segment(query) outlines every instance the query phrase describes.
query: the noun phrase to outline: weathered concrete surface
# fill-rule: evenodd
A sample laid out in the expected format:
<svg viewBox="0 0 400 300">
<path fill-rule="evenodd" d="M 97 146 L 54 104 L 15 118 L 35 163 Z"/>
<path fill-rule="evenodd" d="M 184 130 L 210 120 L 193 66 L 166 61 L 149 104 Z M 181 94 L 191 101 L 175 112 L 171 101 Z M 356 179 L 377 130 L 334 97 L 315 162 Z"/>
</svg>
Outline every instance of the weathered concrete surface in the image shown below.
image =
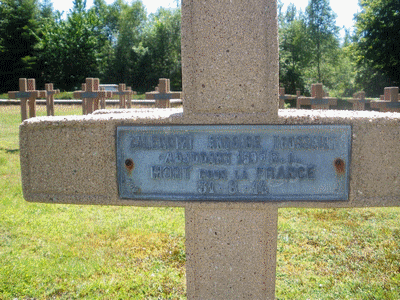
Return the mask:
<svg viewBox="0 0 400 300">
<path fill-rule="evenodd" d="M 259 0 L 237 1 L 224 0 L 220 1 L 182 1 L 182 67 L 184 71 L 182 75 L 185 114 L 211 113 L 239 113 L 260 112 L 264 113 L 271 119 L 277 117 L 278 103 L 278 61 L 277 9 L 275 0 Z"/>
<path fill-rule="evenodd" d="M 246 114 L 223 114 L 193 115 L 189 117 L 183 114 L 181 109 L 140 109 L 118 114 L 103 114 L 84 116 L 34 118 L 24 121 L 20 127 L 20 141 L 22 178 L 24 197 L 28 201 L 59 203 L 154 206 L 187 206 L 185 202 L 155 201 L 141 201 L 123 200 L 118 198 L 115 136 L 117 126 L 126 125 L 187 125 L 210 124 L 267 124 L 352 125 L 352 150 L 350 166 L 350 200 L 346 202 L 277 202 L 278 207 L 337 207 L 400 206 L 400 161 L 398 151 L 400 147 L 400 113 L 361 112 L 357 111 L 324 111 L 280 110 L 278 118 L 271 121 L 267 114 L 260 113 Z M 238 207 L 243 207 L 243 204 L 233 204 Z"/>
</svg>

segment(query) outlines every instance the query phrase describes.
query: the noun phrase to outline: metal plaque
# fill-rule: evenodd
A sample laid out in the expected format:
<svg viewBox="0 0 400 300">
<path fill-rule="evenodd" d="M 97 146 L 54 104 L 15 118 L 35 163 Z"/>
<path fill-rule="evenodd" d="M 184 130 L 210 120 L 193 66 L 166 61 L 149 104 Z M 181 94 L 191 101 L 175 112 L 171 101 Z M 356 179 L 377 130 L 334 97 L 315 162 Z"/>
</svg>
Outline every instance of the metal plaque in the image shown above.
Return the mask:
<svg viewBox="0 0 400 300">
<path fill-rule="evenodd" d="M 84 92 L 83 94 L 82 92 L 81 98 L 97 98 L 99 97 L 97 92 Z"/>
<path fill-rule="evenodd" d="M 387 108 L 400 108 L 400 102 L 387 102 L 386 105 Z"/>
<path fill-rule="evenodd" d="M 170 94 L 154 94 L 154 99 L 157 100 L 167 100 L 171 99 L 172 95 Z"/>
<path fill-rule="evenodd" d="M 351 141 L 351 126 L 327 126 L 246 125 L 210 126 L 122 126 L 117 128 L 117 172 L 120 198 L 126 199 L 149 200 L 193 201 L 201 200 L 218 201 L 311 201 L 348 200 Z"/>
<path fill-rule="evenodd" d="M 31 94 L 30 92 L 17 92 L 15 95 L 16 98 L 29 98 Z"/>
<path fill-rule="evenodd" d="M 329 105 L 329 100 L 327 99 L 312 99 L 311 102 L 312 105 Z"/>
</svg>

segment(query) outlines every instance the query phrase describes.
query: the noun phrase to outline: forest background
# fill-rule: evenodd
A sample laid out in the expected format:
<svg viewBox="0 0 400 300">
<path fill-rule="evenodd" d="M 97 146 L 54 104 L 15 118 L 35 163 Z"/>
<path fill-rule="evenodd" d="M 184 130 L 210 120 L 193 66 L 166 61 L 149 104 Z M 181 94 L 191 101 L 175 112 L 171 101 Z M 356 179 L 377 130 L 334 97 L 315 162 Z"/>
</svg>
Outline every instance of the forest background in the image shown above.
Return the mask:
<svg viewBox="0 0 400 300">
<path fill-rule="evenodd" d="M 127 3 L 123 0 L 108 4 L 103 0 L 94 0 L 93 7 L 87 8 L 84 0 L 75 0 L 72 9 L 64 15 L 54 9 L 51 0 L 0 0 L 0 93 L 18 89 L 18 77 L 36 78 L 37 87 L 42 89 L 45 82 L 53 82 L 58 89 L 69 91 L 77 90 L 87 77 L 98 77 L 102 83 L 125 83 L 140 93 L 154 89 L 160 77 L 170 78 L 172 90 L 182 90 L 180 36 L 181 15 L 180 9 L 161 9 L 147 17 L 143 3 L 139 0 Z M 280 72 L 280 85 L 293 95 L 298 88 L 305 95 L 309 95 L 312 83 L 322 82 L 331 96 L 346 97 L 363 89 L 369 97 L 378 97 L 386 86 L 398 86 L 400 82 L 400 8 L 399 0 L 359 0 L 360 10 L 355 16 L 355 32 L 347 30 L 342 40 L 339 34 L 340 29 L 336 24 L 336 15 L 331 9 L 329 0 L 311 0 L 304 11 L 297 9 L 292 3 L 284 11 L 282 3 L 278 0 Z"/>
</svg>

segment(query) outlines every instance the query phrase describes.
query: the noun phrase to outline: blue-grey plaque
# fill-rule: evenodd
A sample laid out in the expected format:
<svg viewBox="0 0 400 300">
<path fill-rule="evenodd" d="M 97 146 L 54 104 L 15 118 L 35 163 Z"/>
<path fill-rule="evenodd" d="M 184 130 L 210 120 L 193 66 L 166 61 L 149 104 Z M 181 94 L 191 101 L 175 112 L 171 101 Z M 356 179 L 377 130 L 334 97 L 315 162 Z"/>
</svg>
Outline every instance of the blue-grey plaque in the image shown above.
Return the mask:
<svg viewBox="0 0 400 300">
<path fill-rule="evenodd" d="M 119 191 L 120 198 L 142 200 L 199 201 L 204 200 L 213 201 L 348 201 L 351 140 L 351 126 L 318 125 L 231 125 L 217 126 L 203 126 L 122 126 L 117 128 L 117 167 Z"/>
<path fill-rule="evenodd" d="M 159 93 L 161 94 L 154 94 L 154 99 L 157 100 L 168 100 L 172 98 L 172 95 L 170 94 L 163 94 Z"/>
</svg>

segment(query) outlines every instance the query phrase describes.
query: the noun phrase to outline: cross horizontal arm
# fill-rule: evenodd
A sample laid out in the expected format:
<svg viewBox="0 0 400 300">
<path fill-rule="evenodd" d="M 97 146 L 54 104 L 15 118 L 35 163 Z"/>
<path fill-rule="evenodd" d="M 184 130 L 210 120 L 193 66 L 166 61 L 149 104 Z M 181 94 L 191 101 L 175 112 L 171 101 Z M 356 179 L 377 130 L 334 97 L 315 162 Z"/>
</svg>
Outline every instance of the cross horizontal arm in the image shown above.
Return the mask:
<svg viewBox="0 0 400 300">
<path fill-rule="evenodd" d="M 126 121 L 123 116 L 110 114 L 104 116 L 96 115 L 86 118 L 63 117 L 63 126 L 55 126 L 54 119 L 47 121 L 28 120 L 21 125 L 21 153 L 24 196 L 29 201 L 51 202 L 55 199 L 61 203 L 154 206 L 185 206 L 185 202 L 153 201 L 136 201 L 120 199 L 118 195 L 115 160 L 115 148 L 108 145 L 115 145 L 115 133 L 118 126 Z M 240 114 L 227 115 L 223 118 L 217 117 L 205 120 L 202 116 L 185 116 L 174 111 L 165 111 L 151 110 L 142 113 L 138 112 L 134 119 L 128 119 L 131 125 L 166 125 L 170 126 L 182 124 L 257 124 L 330 125 L 335 124 L 352 125 L 351 158 L 347 166 L 351 169 L 349 201 L 324 202 L 292 201 L 278 201 L 276 205 L 284 207 L 325 207 L 400 206 L 400 191 L 398 187 L 400 178 L 400 162 L 396 149 L 400 149 L 399 129 L 400 125 L 400 114 L 384 114 L 373 112 L 337 111 L 281 111 L 278 120 L 271 122 L 265 114 L 254 114 L 251 122 Z M 101 173 L 105 176 L 92 176 L 94 170 Z M 48 160 L 55 155 L 57 155 L 57 160 Z M 68 143 L 70 151 L 66 152 L 65 147 Z M 84 128 L 90 129 L 90 136 Z M 37 135 L 41 138 L 32 139 Z M 61 167 L 58 161 L 63 161 Z M 375 147 L 370 145 L 380 145 Z M 67 170 L 77 170 L 72 172 Z"/>
</svg>

